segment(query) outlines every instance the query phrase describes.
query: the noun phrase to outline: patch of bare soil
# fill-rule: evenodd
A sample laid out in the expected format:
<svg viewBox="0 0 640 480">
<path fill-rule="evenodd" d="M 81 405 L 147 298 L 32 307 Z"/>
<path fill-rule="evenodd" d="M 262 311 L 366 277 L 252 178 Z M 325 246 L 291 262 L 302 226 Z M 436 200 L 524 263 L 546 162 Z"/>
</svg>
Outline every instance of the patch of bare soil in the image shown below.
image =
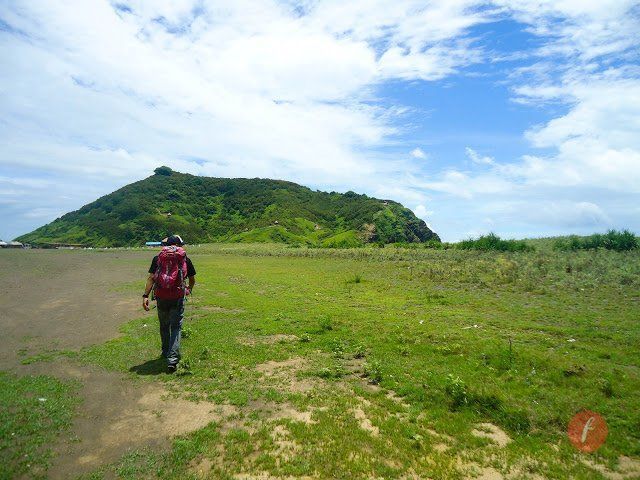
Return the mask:
<svg viewBox="0 0 640 480">
<path fill-rule="evenodd" d="M 108 252 L 100 253 L 80 251 L 38 250 L 10 251 L 3 251 L 0 257 L 0 270 L 14 272 L 10 280 L 0 282 L 0 326 L 3 332 L 3 347 L 0 351 L 0 363 L 11 368 L 21 363 L 17 351 L 22 348 L 29 354 L 54 349 L 78 349 L 85 346 L 103 342 L 117 336 L 119 325 L 142 314 L 140 295 L 115 292 L 113 288 L 139 278 L 142 290 L 146 275 L 145 268 L 139 265 L 140 251 L 135 255 L 130 252 Z M 144 252 L 144 257 L 150 257 L 151 253 Z"/>
<path fill-rule="evenodd" d="M 506 446 L 510 441 L 511 443 L 511 438 L 501 429 L 497 426 L 491 423 L 481 423 L 477 425 L 478 428 L 472 430 L 472 434 L 477 437 L 484 438 L 488 439 L 502 448 Z"/>
<path fill-rule="evenodd" d="M 311 391 L 314 387 L 320 383 L 320 379 L 299 376 L 299 372 L 307 366 L 307 361 L 301 357 L 294 357 L 283 361 L 269 361 L 257 366 L 256 370 L 262 374 L 262 382 L 267 385 L 286 390 L 286 391 L 296 393 L 305 393 Z"/>
<path fill-rule="evenodd" d="M 189 470 L 199 478 L 207 478 L 214 464 L 208 457 L 203 457 L 196 460 L 192 461 L 189 466 Z"/>
<path fill-rule="evenodd" d="M 300 445 L 292 439 L 291 433 L 284 425 L 275 425 L 271 433 L 272 438 L 276 447 L 274 454 L 276 458 L 276 463 L 279 464 L 281 460 L 289 461 L 301 450 Z"/>
<path fill-rule="evenodd" d="M 636 459 L 625 456 L 620 456 L 617 469 L 615 471 L 608 468 L 605 465 L 599 464 L 588 458 L 583 458 L 582 462 L 589 467 L 599 472 L 606 478 L 610 480 L 640 479 L 640 459 Z"/>
<path fill-rule="evenodd" d="M 53 449 L 57 455 L 49 472 L 50 478 L 68 478 L 71 471 L 75 474 L 90 471 L 103 464 L 118 460 L 129 449 L 143 446 L 168 447 L 170 438 L 204 427 L 212 421 L 220 421 L 237 413 L 236 407 L 228 405 L 218 405 L 207 402 L 193 402 L 173 397 L 162 386 L 136 383 L 123 375 L 94 368 L 61 365 L 56 368 L 56 376 L 72 377 L 82 382 L 80 393 L 84 401 L 78 416 L 74 420 L 72 433 L 79 441 L 71 442 L 62 442 Z"/>
<path fill-rule="evenodd" d="M 266 420 L 279 420 L 284 419 L 309 424 L 314 424 L 318 422 L 312 418 L 313 412 L 320 409 L 316 407 L 311 407 L 307 410 L 303 411 L 298 410 L 288 403 L 281 403 L 269 402 L 261 400 L 251 400 L 248 404 L 246 408 L 248 411 L 257 412 Z"/>
<path fill-rule="evenodd" d="M 355 418 L 359 423 L 360 428 L 368 432 L 373 436 L 379 436 L 379 428 L 373 425 L 370 419 L 366 415 L 363 409 L 359 407 L 351 408 L 351 411 Z"/>
</svg>

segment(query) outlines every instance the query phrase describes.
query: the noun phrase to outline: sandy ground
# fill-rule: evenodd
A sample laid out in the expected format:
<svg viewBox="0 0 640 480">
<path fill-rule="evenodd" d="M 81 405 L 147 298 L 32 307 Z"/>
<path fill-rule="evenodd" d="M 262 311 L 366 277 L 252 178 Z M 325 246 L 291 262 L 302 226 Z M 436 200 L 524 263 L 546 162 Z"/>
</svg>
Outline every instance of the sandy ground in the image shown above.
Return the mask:
<svg viewBox="0 0 640 480">
<path fill-rule="evenodd" d="M 119 325 L 143 315 L 140 296 L 116 292 L 114 286 L 139 280 L 142 291 L 152 252 L 23 251 L 0 251 L 0 326 L 4 337 L 0 351 L 1 369 L 19 374 L 45 374 L 64 379 L 78 379 L 82 385 L 80 392 L 82 400 L 70 432 L 66 432 L 54 449 L 55 456 L 48 478 L 71 478 L 118 459 L 131 448 L 168 446 L 172 436 L 200 428 L 224 413 L 219 407 L 204 402 L 198 403 L 166 398 L 166 392 L 161 385 L 136 380 L 125 374 L 111 372 L 95 367 L 79 365 L 65 358 L 23 366 L 20 361 L 24 356 L 55 349 L 77 350 L 86 346 L 103 342 L 118 335 Z"/>
</svg>

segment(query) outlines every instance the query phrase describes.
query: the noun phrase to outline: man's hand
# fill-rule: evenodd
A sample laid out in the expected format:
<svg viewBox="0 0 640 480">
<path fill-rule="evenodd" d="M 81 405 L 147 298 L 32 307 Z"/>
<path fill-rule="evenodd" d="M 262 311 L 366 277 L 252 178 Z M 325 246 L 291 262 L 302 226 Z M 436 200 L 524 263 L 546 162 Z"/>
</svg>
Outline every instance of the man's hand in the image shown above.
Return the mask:
<svg viewBox="0 0 640 480">
<path fill-rule="evenodd" d="M 149 303 L 149 298 L 147 297 L 148 298 L 143 298 L 142 302 L 142 306 L 145 311 L 149 311 L 150 310 Z"/>
<path fill-rule="evenodd" d="M 186 289 L 185 287 L 185 296 L 187 296 L 191 294 L 191 289 L 187 287 Z"/>
</svg>

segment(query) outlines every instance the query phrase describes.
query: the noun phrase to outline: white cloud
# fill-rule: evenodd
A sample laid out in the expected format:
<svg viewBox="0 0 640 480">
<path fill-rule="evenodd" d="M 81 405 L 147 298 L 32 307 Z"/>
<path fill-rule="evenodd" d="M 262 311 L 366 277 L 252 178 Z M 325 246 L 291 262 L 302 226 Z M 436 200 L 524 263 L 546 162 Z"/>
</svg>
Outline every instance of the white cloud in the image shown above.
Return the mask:
<svg viewBox="0 0 640 480">
<path fill-rule="evenodd" d="M 417 217 L 422 219 L 426 221 L 434 212 L 430 210 L 426 210 L 428 209 L 423 205 L 421 204 L 416 206 L 413 210 L 413 211 Z"/>
<path fill-rule="evenodd" d="M 493 158 L 488 156 L 482 156 L 473 149 L 469 147 L 465 147 L 465 151 L 467 155 L 472 161 L 474 163 L 481 165 L 495 165 L 495 162 Z"/>
<path fill-rule="evenodd" d="M 427 158 L 427 154 L 420 148 L 417 147 L 410 152 L 411 156 L 418 159 L 425 159 Z"/>
</svg>

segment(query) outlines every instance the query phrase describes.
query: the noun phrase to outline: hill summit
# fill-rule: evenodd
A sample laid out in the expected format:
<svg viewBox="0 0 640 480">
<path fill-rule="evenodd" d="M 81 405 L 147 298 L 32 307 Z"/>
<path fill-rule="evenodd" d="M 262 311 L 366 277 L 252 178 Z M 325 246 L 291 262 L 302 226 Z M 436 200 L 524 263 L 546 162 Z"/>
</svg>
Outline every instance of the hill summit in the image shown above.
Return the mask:
<svg viewBox="0 0 640 480">
<path fill-rule="evenodd" d="M 128 185 L 54 221 L 18 238 L 21 241 L 33 244 L 62 243 L 101 247 L 142 245 L 145 241 L 159 240 L 172 233 L 178 233 L 189 243 L 226 242 L 281 242 L 291 244 L 330 247 L 349 247 L 372 243 L 440 241 L 439 237 L 410 210 L 391 200 L 382 200 L 350 192 L 343 193 L 315 191 L 300 185 L 282 180 L 202 177 L 176 172 L 167 167 L 159 167 L 151 177 Z"/>
</svg>

